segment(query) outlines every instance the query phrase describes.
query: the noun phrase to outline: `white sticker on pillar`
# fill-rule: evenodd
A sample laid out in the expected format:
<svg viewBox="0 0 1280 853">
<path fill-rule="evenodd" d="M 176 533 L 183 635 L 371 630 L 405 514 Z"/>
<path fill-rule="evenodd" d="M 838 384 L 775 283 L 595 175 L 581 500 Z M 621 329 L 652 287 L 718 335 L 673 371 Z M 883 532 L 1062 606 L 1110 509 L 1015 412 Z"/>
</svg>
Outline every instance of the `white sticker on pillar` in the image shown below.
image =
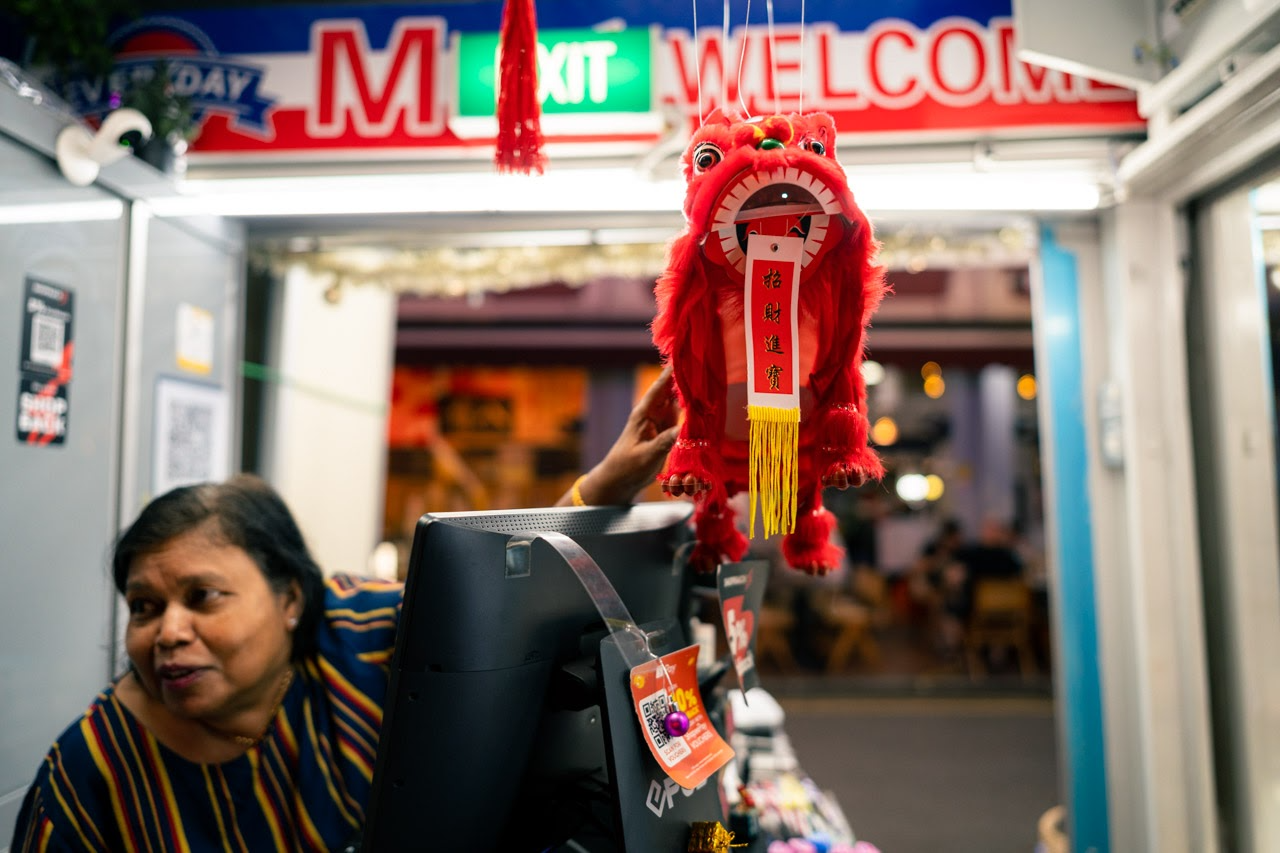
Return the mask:
<svg viewBox="0 0 1280 853">
<path fill-rule="evenodd" d="M 175 333 L 177 367 L 186 371 L 206 376 L 212 372 L 214 353 L 214 317 L 210 311 L 193 305 L 183 303 L 178 306 Z"/>
</svg>

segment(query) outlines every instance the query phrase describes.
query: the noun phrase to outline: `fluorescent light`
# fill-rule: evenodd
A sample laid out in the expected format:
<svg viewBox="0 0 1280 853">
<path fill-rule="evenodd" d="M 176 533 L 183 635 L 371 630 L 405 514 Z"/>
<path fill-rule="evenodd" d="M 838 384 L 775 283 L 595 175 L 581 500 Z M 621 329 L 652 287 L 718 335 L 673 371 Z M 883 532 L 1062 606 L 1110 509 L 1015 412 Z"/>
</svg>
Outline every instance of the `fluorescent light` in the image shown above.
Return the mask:
<svg viewBox="0 0 1280 853">
<path fill-rule="evenodd" d="M 99 200 L 21 204 L 4 204 L 0 201 L 0 225 L 94 221 L 119 219 L 123 216 L 124 206 L 119 199 L 99 199 Z"/>
<path fill-rule="evenodd" d="M 1096 209 L 1102 199 L 1096 181 L 1086 173 L 1043 171 L 960 172 L 940 171 L 923 168 L 919 170 L 897 169 L 893 173 L 849 170 L 849 181 L 858 204 L 871 215 L 877 212 L 1000 211 L 1084 211 Z"/>
<path fill-rule="evenodd" d="M 495 173 L 437 173 L 186 180 L 181 196 L 151 200 L 157 215 L 218 215 L 234 217 L 465 213 L 646 212 L 679 214 L 686 190 L 682 180 L 649 180 L 632 168 L 553 169 L 540 176 L 502 175 Z M 954 167 L 899 165 L 891 169 L 849 169 L 850 181 L 856 199 L 866 212 L 1068 211 L 1097 209 L 1101 199 L 1096 178 L 1085 170 L 1013 169 L 983 172 Z"/>
<path fill-rule="evenodd" d="M 666 243 L 672 240 L 680 230 L 676 227 L 664 226 L 655 227 L 615 228 L 596 229 L 590 232 L 590 242 L 599 245 L 624 245 L 644 243 Z"/>
<path fill-rule="evenodd" d="M 1254 206 L 1258 214 L 1267 215 L 1273 215 L 1280 214 L 1280 181 L 1274 181 L 1256 188 L 1254 195 Z"/>
<path fill-rule="evenodd" d="M 153 200 L 153 207 L 159 215 L 209 214 L 245 217 L 408 213 L 679 212 L 685 195 L 682 181 L 647 181 L 633 169 L 612 169 L 552 171 L 540 176 L 469 173 L 413 175 L 386 175 L 186 180 L 183 197 Z"/>
</svg>

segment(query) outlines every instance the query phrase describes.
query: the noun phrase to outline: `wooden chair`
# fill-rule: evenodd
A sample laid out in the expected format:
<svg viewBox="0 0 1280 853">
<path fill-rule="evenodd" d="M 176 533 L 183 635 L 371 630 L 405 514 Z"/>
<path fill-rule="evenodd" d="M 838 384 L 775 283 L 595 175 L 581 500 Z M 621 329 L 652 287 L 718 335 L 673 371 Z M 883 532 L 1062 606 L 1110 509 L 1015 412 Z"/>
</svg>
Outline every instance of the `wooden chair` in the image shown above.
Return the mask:
<svg viewBox="0 0 1280 853">
<path fill-rule="evenodd" d="M 865 663 L 874 667 L 880 660 L 880 647 L 872 631 L 873 613 L 868 606 L 846 595 L 838 594 L 828 599 L 821 613 L 823 621 L 834 633 L 825 655 L 825 671 L 829 674 L 841 672 L 847 667 L 855 655 Z"/>
<path fill-rule="evenodd" d="M 981 579 L 976 582 L 973 594 L 973 604 L 964 641 L 970 677 L 976 679 L 987 674 L 982 651 L 1000 648 L 1010 649 L 1017 654 L 1021 674 L 1024 679 L 1034 675 L 1036 667 L 1031 639 L 1032 605 L 1030 588 L 1021 578 L 1005 579 Z"/>
<path fill-rule="evenodd" d="M 854 599 L 869 607 L 873 629 L 886 629 L 893 620 L 893 604 L 887 579 L 879 572 L 867 566 L 857 566 L 852 570 L 851 589 Z"/>
<path fill-rule="evenodd" d="M 760 607 L 756 632 L 756 646 L 755 653 L 757 664 L 767 660 L 785 671 L 793 671 L 798 668 L 792 651 L 790 635 L 795 623 L 794 615 L 786 604 L 771 603 L 767 602 Z"/>
</svg>

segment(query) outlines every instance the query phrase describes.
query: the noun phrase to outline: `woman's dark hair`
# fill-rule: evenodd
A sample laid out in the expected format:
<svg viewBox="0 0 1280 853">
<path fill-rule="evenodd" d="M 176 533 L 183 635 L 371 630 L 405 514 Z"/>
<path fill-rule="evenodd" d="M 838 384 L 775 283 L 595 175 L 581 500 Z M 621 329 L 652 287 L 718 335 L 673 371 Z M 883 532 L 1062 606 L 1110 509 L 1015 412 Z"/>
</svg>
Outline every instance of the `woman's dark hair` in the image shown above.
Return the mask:
<svg viewBox="0 0 1280 853">
<path fill-rule="evenodd" d="M 207 483 L 176 488 L 150 502 L 116 543 L 112 561 L 114 585 L 123 595 L 130 569 L 137 558 L 157 552 L 173 539 L 208 524 L 216 541 L 242 549 L 252 558 L 274 591 L 284 593 L 295 580 L 302 590 L 302 614 L 294 632 L 291 657 L 295 663 L 316 653 L 316 634 L 324 606 L 324 576 L 309 552 L 295 520 L 281 497 L 263 479 L 242 473 L 223 483 Z"/>
</svg>

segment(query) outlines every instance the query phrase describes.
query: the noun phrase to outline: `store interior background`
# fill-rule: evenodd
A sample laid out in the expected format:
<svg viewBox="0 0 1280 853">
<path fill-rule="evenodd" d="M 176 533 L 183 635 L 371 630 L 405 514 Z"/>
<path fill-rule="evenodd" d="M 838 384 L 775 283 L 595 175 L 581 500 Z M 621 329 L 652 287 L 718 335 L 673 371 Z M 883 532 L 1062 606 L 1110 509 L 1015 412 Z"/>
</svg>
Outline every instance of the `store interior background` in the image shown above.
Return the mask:
<svg viewBox="0 0 1280 853">
<path fill-rule="evenodd" d="M 761 663 L 783 674 L 842 675 L 864 687 L 1050 690 L 1040 453 L 1028 264 L 1038 247 L 1032 216 L 959 211 L 946 217 L 890 214 L 875 218 L 893 291 L 872 322 L 867 373 L 874 441 L 886 464 L 886 480 L 826 497 L 839 517 L 849 564 L 835 577 L 815 582 L 779 566 L 775 587 L 816 597 L 819 610 L 787 638 L 799 656 L 767 655 Z M 364 557 L 371 570 L 403 577 L 414 524 L 423 512 L 550 506 L 585 468 L 603 456 L 631 405 L 659 370 L 646 328 L 653 315 L 652 283 L 665 261 L 665 234 L 676 235 L 681 223 L 605 229 L 579 228 L 431 234 L 402 223 L 298 234 L 287 220 L 254 229 L 252 288 L 279 289 L 285 281 L 326 312 L 364 311 L 372 299 L 394 314 L 393 359 L 387 400 L 313 400 L 338 409 L 386 408 L 387 451 L 379 549 Z M 924 549 L 946 520 L 958 521 L 966 541 L 976 540 L 993 519 L 1004 524 L 1025 571 L 1032 664 L 1025 669 L 1015 647 L 998 651 L 995 672 L 940 653 L 937 631 L 913 578 Z M 1280 184 L 1271 183 L 1256 191 L 1256 221 L 1273 336 L 1280 318 Z M 851 633 L 850 623 L 866 627 L 854 649 L 829 654 L 836 638 Z M 245 399 L 260 397 L 268 380 L 250 377 Z M 757 539 L 751 554 L 772 557 L 770 543 Z M 640 499 L 664 500 L 655 484 Z"/>
<path fill-rule="evenodd" d="M 826 497 L 837 513 L 850 560 L 839 574 L 816 582 L 778 564 L 772 585 L 781 614 L 791 598 L 813 599 L 812 613 L 797 600 L 799 621 L 761 662 L 781 675 L 863 676 L 869 683 L 923 686 L 938 676 L 964 687 L 1004 674 L 1014 684 L 1047 691 L 1050 660 L 1043 569 L 1043 530 L 1028 269 L 1037 238 L 1028 218 L 965 214 L 951 223 L 914 217 L 878 225 L 893 292 L 873 321 L 868 369 L 873 436 L 890 472 L 884 481 Z M 360 313 L 374 300 L 395 314 L 394 351 L 386 409 L 387 451 L 378 556 L 354 554 L 382 573 L 403 575 L 414 524 L 423 512 L 549 505 L 606 450 L 635 398 L 659 369 L 646 326 L 654 314 L 653 281 L 664 262 L 666 239 L 679 231 L 679 220 L 629 229 L 645 241 L 580 244 L 583 230 L 430 235 L 414 229 L 277 235 L 278 222 L 255 237 L 252 288 L 301 290 L 319 311 Z M 999 653 L 996 672 L 976 671 L 961 658 L 941 656 L 932 616 L 918 586 L 909 582 L 918 557 L 945 519 L 956 519 L 970 540 L 993 518 L 1014 528 L 1029 588 L 1028 632 L 1035 641 L 1033 662 Z M 381 402 L 372 394 L 366 400 L 312 397 L 313 404 L 355 416 Z M 253 377 L 246 382 L 246 400 L 281 390 Z M 771 544 L 758 537 L 751 553 L 771 557 Z M 587 232 L 615 241 L 624 229 Z M 641 499 L 664 500 L 655 484 Z"/>
</svg>

